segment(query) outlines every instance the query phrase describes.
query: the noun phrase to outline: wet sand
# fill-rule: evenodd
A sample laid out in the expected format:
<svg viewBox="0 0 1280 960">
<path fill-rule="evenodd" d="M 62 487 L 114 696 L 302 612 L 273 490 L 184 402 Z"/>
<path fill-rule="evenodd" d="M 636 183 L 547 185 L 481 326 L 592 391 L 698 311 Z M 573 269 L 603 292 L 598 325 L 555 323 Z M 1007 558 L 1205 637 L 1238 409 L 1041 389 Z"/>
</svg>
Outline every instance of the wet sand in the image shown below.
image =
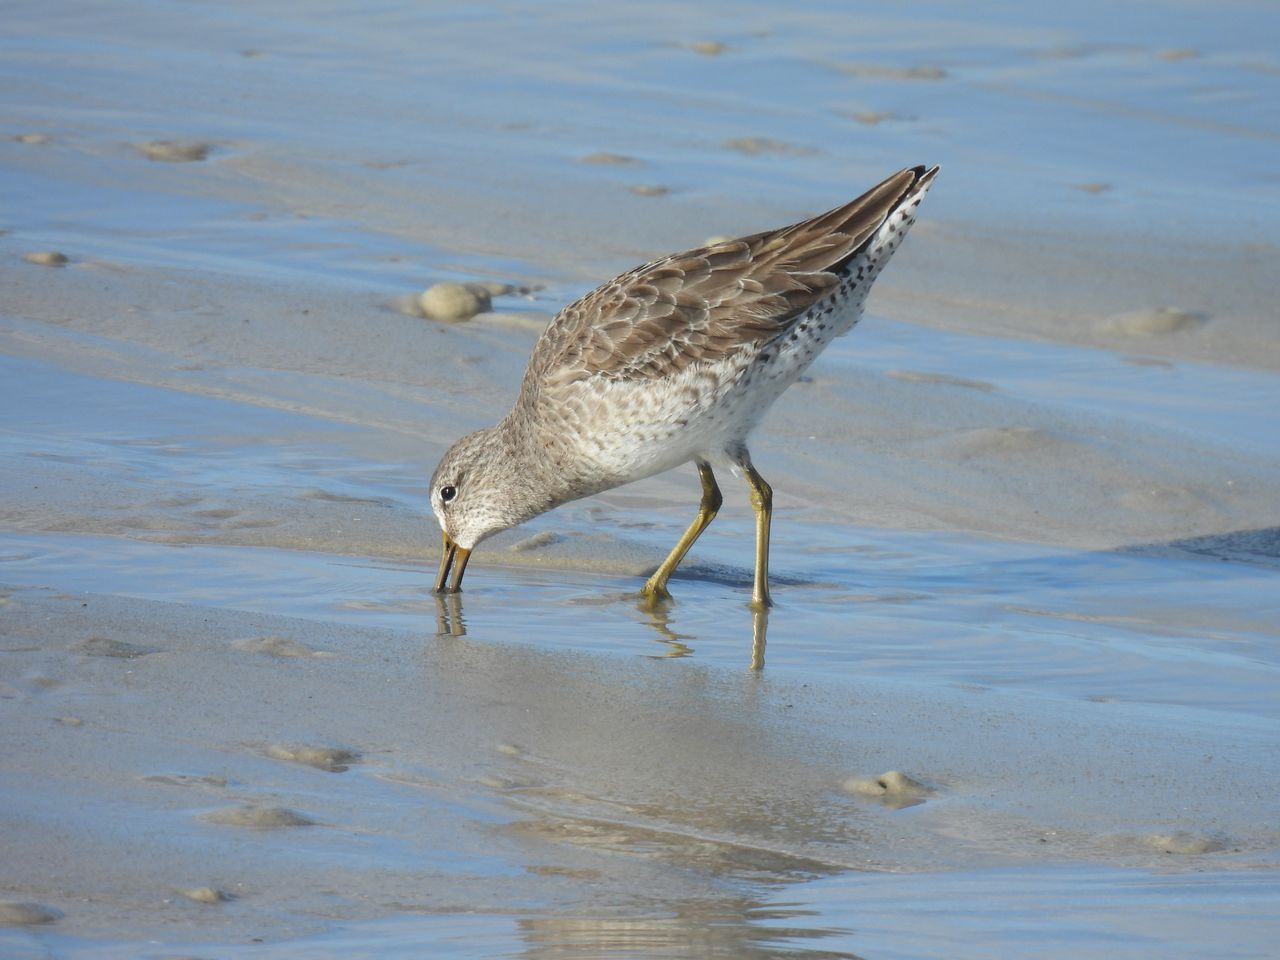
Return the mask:
<svg viewBox="0 0 1280 960">
<path fill-rule="evenodd" d="M 17 958 L 429 956 L 713 957 L 1266 956 L 1280 915 L 1276 688 L 1280 675 L 1280 342 L 1274 335 L 1279 64 L 1255 41 L 1276 18 L 1269 10 L 1050 13 L 1051 6 L 950 13 L 738 7 L 719 21 L 677 5 L 588 13 L 570 4 L 506 9 L 500 21 L 391 3 L 374 11 L 328 2 L 299 13 L 198 4 L 107 19 L 85 8 L 18 4 L 10 11 L 0 147 L 0 954 Z M 785 223 L 846 200 L 902 164 L 944 165 L 918 224 L 873 293 L 866 319 L 777 404 L 752 450 L 776 492 L 773 613 L 749 612 L 751 514 L 736 483 L 658 615 L 638 609 L 633 594 L 693 513 L 697 480 L 687 468 L 568 506 L 482 546 L 459 599 L 429 593 L 439 540 L 423 485 L 450 440 L 505 413 L 540 325 L 564 303 L 648 256 Z"/>
</svg>

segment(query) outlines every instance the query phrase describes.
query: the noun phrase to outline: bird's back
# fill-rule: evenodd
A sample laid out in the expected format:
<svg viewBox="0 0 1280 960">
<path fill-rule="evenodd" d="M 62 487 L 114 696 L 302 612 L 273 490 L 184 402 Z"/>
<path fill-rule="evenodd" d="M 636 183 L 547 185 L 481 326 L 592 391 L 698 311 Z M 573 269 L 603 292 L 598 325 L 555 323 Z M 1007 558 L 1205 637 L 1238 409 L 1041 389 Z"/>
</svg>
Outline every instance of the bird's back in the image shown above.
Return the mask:
<svg viewBox="0 0 1280 960">
<path fill-rule="evenodd" d="M 830 341 L 858 321 L 867 290 L 904 235 L 938 168 L 913 167 L 898 172 L 852 202 L 791 226 L 664 257 L 625 273 L 564 308 L 544 332 L 533 350 L 517 407 L 568 462 L 577 461 L 605 487 L 659 472 L 742 439 L 774 401 Z"/>
<path fill-rule="evenodd" d="M 868 250 L 895 211 L 914 211 L 938 169 L 915 167 L 898 172 L 856 199 L 821 215 L 786 227 L 659 258 L 622 274 L 564 308 L 546 329 L 534 349 L 527 374 L 543 384 L 556 385 L 597 378 L 616 380 L 661 380 L 694 364 L 716 362 L 746 346 L 758 345 L 778 335 L 818 302 L 837 295 L 860 261 L 867 260 L 865 287 L 890 255 L 909 223 L 894 230 L 887 251 Z"/>
</svg>

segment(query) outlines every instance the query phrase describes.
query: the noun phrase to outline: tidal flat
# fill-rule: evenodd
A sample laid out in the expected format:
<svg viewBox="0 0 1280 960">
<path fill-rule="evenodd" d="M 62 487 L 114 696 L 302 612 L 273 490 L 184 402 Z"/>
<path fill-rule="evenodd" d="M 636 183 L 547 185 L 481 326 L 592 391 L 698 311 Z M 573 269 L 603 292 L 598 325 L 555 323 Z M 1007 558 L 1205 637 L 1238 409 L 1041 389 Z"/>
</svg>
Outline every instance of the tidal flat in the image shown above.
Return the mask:
<svg viewBox="0 0 1280 960">
<path fill-rule="evenodd" d="M 425 6 L 403 2 L 108 7 L 75 1 L 9 4 L 0 60 L 0 876 L 0 955 L 33 958 L 751 957 L 1263 957 L 1273 951 L 1280 909 L 1280 338 L 1276 338 L 1280 112 L 1279 14 L 1265 5 L 1007 5 L 721 4 Z M 440 541 L 425 483 L 450 441 L 505 414 L 542 323 L 595 285 L 653 256 L 789 223 L 850 199 L 898 167 L 943 165 L 911 235 L 873 291 L 865 319 L 782 398 L 755 437 L 752 456 L 775 490 L 772 612 L 749 610 L 753 526 L 743 483 L 724 476 L 725 507 L 672 582 L 673 605 L 647 612 L 635 594 L 695 511 L 698 481 L 690 467 L 566 506 L 477 549 L 460 597 L 430 593 Z M 440 283 L 474 291 L 484 312 L 447 323 L 425 317 L 420 295 Z"/>
</svg>

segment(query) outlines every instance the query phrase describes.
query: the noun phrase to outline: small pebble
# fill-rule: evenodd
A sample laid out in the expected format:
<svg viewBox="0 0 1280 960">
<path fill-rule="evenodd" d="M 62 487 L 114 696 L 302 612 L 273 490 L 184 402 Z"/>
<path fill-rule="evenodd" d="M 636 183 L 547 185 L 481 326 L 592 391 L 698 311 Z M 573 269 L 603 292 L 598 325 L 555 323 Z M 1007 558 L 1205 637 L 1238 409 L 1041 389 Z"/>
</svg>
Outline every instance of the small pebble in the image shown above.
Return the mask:
<svg viewBox="0 0 1280 960">
<path fill-rule="evenodd" d="M 720 41 L 697 41 L 690 44 L 690 49 L 700 54 L 708 56 L 717 56 L 724 52 L 727 48 L 726 44 Z"/>
<path fill-rule="evenodd" d="M 345 772 L 349 765 L 359 760 L 359 754 L 353 751 L 332 747 L 271 745 L 267 749 L 267 754 L 273 758 L 301 764 L 332 772 Z"/>
<path fill-rule="evenodd" d="M 220 889 L 209 886 L 203 886 L 177 891 L 184 897 L 194 902 L 208 904 L 214 904 L 228 901 L 231 897 Z"/>
<path fill-rule="evenodd" d="M 14 136 L 12 139 L 17 142 L 30 145 L 44 145 L 50 143 L 52 139 L 49 135 L 42 133 L 22 133 Z"/>
<path fill-rule="evenodd" d="M 934 793 L 933 789 L 909 776 L 898 771 L 890 771 L 875 777 L 855 777 L 847 779 L 843 785 L 844 790 L 851 793 L 865 796 L 899 798 L 923 798 Z"/>
<path fill-rule="evenodd" d="M 874 111 L 856 111 L 848 114 L 850 118 L 864 125 L 877 125 L 888 120 L 894 119 L 894 115 L 890 113 Z"/>
<path fill-rule="evenodd" d="M 636 185 L 629 188 L 631 192 L 637 195 L 650 197 L 663 196 L 670 193 L 670 188 L 666 186 L 657 184 L 651 184 L 649 185 Z"/>
<path fill-rule="evenodd" d="M 60 267 L 65 266 L 69 261 L 66 255 L 58 251 L 38 251 L 25 254 L 24 259 L 28 262 L 43 266 Z"/>
<path fill-rule="evenodd" d="M 1206 319 L 1203 315 L 1170 307 L 1160 307 L 1151 309 L 1133 311 L 1113 316 L 1105 322 L 1105 328 L 1111 332 L 1136 336 L 1162 335 L 1190 330 L 1203 325 Z"/>
<path fill-rule="evenodd" d="M 424 315 L 431 319 L 443 322 L 457 322 L 469 319 L 490 309 L 491 305 L 490 295 L 482 289 L 476 289 L 466 284 L 453 282 L 442 282 L 434 285 L 422 293 L 419 298 L 419 305 Z"/>
<path fill-rule="evenodd" d="M 0 901 L 0 926 L 14 926 L 39 925 L 53 923 L 62 916 L 61 911 L 32 902 Z"/>
<path fill-rule="evenodd" d="M 1166 853 L 1181 855 L 1197 855 L 1221 851 L 1226 848 L 1222 842 L 1212 837 L 1183 832 L 1177 832 L 1166 835 L 1148 835 L 1142 839 L 1149 846 Z"/>
<path fill-rule="evenodd" d="M 210 145 L 201 141 L 159 140 L 134 145 L 148 160 L 175 163 L 204 161 L 208 157 Z"/>
</svg>

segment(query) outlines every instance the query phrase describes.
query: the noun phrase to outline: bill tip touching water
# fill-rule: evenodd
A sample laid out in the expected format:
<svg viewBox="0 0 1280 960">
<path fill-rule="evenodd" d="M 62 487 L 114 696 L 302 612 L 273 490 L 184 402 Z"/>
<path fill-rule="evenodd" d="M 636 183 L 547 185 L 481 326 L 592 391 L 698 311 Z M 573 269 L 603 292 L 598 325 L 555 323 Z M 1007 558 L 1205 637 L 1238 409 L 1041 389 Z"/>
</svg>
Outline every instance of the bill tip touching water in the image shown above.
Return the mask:
<svg viewBox="0 0 1280 960">
<path fill-rule="evenodd" d="M 723 503 L 713 468 L 726 467 L 745 476 L 757 522 L 752 606 L 769 607 L 768 560 L 773 490 L 753 466 L 746 441 L 770 407 L 833 339 L 857 325 L 871 284 L 904 238 L 939 168 L 918 166 L 899 171 L 852 201 L 800 223 L 659 258 L 614 278 L 563 309 L 542 333 L 533 350 L 513 410 L 496 425 L 462 437 L 445 453 L 431 480 L 430 501 L 443 533 L 443 552 L 435 586 L 438 593 L 458 591 L 471 553 L 483 539 L 571 501 L 654 475 L 691 461 L 696 464 L 703 491 L 697 515 L 640 592 L 649 603 L 668 598 L 667 581 Z"/>
</svg>

